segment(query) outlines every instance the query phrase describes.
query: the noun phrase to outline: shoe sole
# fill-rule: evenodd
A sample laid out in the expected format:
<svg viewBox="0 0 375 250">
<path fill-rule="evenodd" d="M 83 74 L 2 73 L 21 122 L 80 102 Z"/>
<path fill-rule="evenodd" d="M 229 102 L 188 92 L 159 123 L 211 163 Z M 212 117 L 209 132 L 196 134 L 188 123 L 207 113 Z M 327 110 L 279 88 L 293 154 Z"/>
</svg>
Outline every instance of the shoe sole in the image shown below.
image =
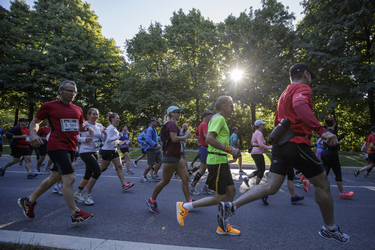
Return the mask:
<svg viewBox="0 0 375 250">
<path fill-rule="evenodd" d="M 147 206 L 148 206 L 150 211 L 153 213 L 159 213 L 159 211 L 156 211 L 152 210 L 151 206 L 148 204 L 148 201 L 146 201 Z"/>
<path fill-rule="evenodd" d="M 234 234 L 226 232 L 221 232 L 217 230 L 216 229 L 216 233 L 220 235 L 229 235 L 234 236 L 238 236 L 241 234 Z"/>
<path fill-rule="evenodd" d="M 22 208 L 24 216 L 30 219 L 34 219 L 28 216 L 27 215 L 23 206 L 21 202 L 21 198 L 20 197 L 17 201 L 17 204 Z"/>
<path fill-rule="evenodd" d="M 349 242 L 349 239 L 345 242 L 340 241 L 332 237 L 327 237 L 323 235 L 322 234 L 320 230 L 318 233 L 322 238 L 323 238 L 327 240 L 333 240 L 339 243 L 345 244 Z"/>
<path fill-rule="evenodd" d="M 132 183 L 131 186 L 130 186 L 123 188 L 123 191 L 125 191 L 129 189 L 134 186 L 134 183 Z"/>
<path fill-rule="evenodd" d="M 90 219 L 95 215 L 93 213 L 92 215 L 84 220 L 80 221 L 71 222 L 72 224 L 76 224 L 84 222 Z"/>
</svg>

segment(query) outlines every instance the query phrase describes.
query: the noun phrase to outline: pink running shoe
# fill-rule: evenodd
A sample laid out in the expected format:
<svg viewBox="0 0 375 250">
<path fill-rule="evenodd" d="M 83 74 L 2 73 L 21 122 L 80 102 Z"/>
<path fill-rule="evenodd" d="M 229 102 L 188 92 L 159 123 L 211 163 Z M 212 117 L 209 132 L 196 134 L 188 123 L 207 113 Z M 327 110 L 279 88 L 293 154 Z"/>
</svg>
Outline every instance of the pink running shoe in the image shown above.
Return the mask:
<svg viewBox="0 0 375 250">
<path fill-rule="evenodd" d="M 352 191 L 348 191 L 348 189 L 345 189 L 343 194 L 340 193 L 339 195 L 341 199 L 344 199 L 350 197 L 354 195 L 354 192 Z"/>
<path fill-rule="evenodd" d="M 122 186 L 122 190 L 124 191 L 129 189 L 134 186 L 134 183 L 129 183 L 128 181 L 126 184 L 125 182 Z"/>
<path fill-rule="evenodd" d="M 307 194 L 309 189 L 310 184 L 308 180 L 306 179 L 304 180 L 303 181 L 303 189 L 304 189 Z"/>
</svg>

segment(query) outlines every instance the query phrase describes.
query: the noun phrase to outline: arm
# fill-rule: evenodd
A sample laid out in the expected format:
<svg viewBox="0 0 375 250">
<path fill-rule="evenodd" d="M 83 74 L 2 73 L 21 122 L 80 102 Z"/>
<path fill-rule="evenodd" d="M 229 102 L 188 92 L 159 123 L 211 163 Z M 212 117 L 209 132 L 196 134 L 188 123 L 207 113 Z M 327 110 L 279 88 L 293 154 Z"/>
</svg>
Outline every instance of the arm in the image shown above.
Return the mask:
<svg viewBox="0 0 375 250">
<path fill-rule="evenodd" d="M 272 149 L 272 146 L 266 146 L 264 143 L 264 137 L 262 133 L 257 133 L 256 135 L 256 139 L 258 143 L 258 146 L 263 149 L 268 149 L 266 150 Z"/>
<path fill-rule="evenodd" d="M 370 147 L 375 150 L 375 144 L 374 143 L 370 143 Z"/>
<path fill-rule="evenodd" d="M 177 132 L 171 132 L 170 134 L 172 142 L 174 143 L 182 141 L 191 137 L 191 133 L 189 132 L 185 132 L 187 133 L 183 136 L 177 136 Z"/>
<path fill-rule="evenodd" d="M 319 122 L 308 105 L 305 101 L 298 101 L 294 103 L 293 102 L 293 106 L 294 110 L 299 117 L 304 123 L 306 125 L 314 131 L 323 138 L 326 143 L 331 146 L 334 146 L 338 144 L 338 141 L 337 136 L 327 131 Z"/>
<path fill-rule="evenodd" d="M 115 134 L 114 131 L 115 131 L 114 129 L 116 128 L 112 127 L 114 128 L 107 129 L 107 136 L 106 143 L 110 143 L 115 141 L 119 139 L 120 137 L 120 136 Z"/>
<path fill-rule="evenodd" d="M 226 147 L 226 146 L 219 142 L 216 138 L 217 134 L 214 132 L 208 132 L 206 139 L 206 143 L 215 148 L 224 151 Z M 230 154 L 234 155 L 238 155 L 239 153 L 239 149 L 235 148 L 231 148 L 231 150 Z"/>
<path fill-rule="evenodd" d="M 155 147 L 157 146 L 157 142 L 156 142 L 152 139 L 154 131 L 153 133 L 153 130 L 147 130 L 147 139 L 146 137 L 147 142 L 151 147 Z"/>
<path fill-rule="evenodd" d="M 29 127 L 30 136 L 30 140 L 29 142 L 32 147 L 38 147 L 42 144 L 44 143 L 41 137 L 37 135 L 37 131 L 39 130 L 39 124 L 43 121 L 35 117 L 34 118 L 30 124 Z"/>
</svg>

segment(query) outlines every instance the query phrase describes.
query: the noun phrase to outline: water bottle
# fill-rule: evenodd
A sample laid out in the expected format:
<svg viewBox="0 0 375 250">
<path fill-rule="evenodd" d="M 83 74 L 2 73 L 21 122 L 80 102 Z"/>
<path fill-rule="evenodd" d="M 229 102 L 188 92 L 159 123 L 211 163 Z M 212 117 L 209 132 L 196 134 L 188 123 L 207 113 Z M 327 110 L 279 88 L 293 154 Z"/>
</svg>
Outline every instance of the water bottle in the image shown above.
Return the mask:
<svg viewBox="0 0 375 250">
<path fill-rule="evenodd" d="M 287 118 L 286 118 L 282 120 L 278 126 L 274 129 L 270 135 L 270 141 L 273 143 L 277 144 L 280 140 L 287 132 L 289 128 L 290 122 L 291 121 Z"/>
</svg>

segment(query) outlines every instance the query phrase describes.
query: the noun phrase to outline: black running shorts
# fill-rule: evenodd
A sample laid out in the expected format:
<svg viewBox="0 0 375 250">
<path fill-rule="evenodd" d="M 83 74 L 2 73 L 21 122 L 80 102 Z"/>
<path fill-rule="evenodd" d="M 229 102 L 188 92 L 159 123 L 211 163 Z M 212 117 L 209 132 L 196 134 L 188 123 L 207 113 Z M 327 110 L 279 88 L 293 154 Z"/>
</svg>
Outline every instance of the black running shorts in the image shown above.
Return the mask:
<svg viewBox="0 0 375 250">
<path fill-rule="evenodd" d="M 221 195 L 225 195 L 228 186 L 234 185 L 230 168 L 228 163 L 223 163 L 221 164 L 211 165 L 207 164 L 209 174 L 207 178 L 209 179 L 208 181 L 209 187 L 211 190 L 215 190 L 217 194 Z"/>
<path fill-rule="evenodd" d="M 64 150 L 60 149 L 61 150 L 53 150 L 48 152 L 49 157 L 52 161 L 54 164 L 52 171 L 58 171 L 59 175 L 65 175 L 69 174 L 74 173 L 74 168 L 73 164 L 74 156 L 75 152 L 73 151 Z"/>
<path fill-rule="evenodd" d="M 286 176 L 290 165 L 294 168 L 301 171 L 306 178 L 311 178 L 316 176 L 324 172 L 324 169 L 321 161 L 311 149 L 311 147 L 304 143 L 298 144 L 289 142 L 281 146 L 273 145 L 272 152 L 270 172 Z"/>
</svg>

